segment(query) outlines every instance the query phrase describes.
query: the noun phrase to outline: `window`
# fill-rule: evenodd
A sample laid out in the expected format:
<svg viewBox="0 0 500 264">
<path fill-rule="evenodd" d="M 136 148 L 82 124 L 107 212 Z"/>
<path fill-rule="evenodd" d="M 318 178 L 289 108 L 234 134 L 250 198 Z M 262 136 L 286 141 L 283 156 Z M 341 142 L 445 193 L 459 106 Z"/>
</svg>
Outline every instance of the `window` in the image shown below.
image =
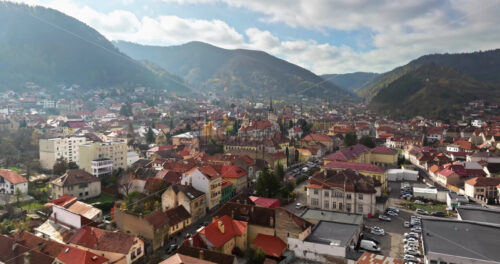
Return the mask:
<svg viewBox="0 0 500 264">
<path fill-rule="evenodd" d="M 347 202 L 346 207 L 347 212 L 350 212 L 351 210 L 351 205 L 352 204 L 348 203 Z"/>
<path fill-rule="evenodd" d="M 319 204 L 319 200 L 316 198 L 312 198 L 311 201 L 311 205 L 314 206 L 318 206 Z"/>
<path fill-rule="evenodd" d="M 324 202 L 324 207 L 325 209 L 329 208 L 329 202 L 330 201 L 326 200 Z"/>
<path fill-rule="evenodd" d="M 314 195 L 318 195 L 318 190 L 316 189 L 313 191 Z"/>
<path fill-rule="evenodd" d="M 325 197 L 329 197 L 329 192 L 327 191 L 325 191 L 324 194 Z"/>
<path fill-rule="evenodd" d="M 85 196 L 88 196 L 88 192 L 85 192 Z"/>
<path fill-rule="evenodd" d="M 343 193 L 341 192 L 335 192 L 334 195 L 336 197 L 343 197 Z"/>
<path fill-rule="evenodd" d="M 363 200 L 363 194 L 358 194 L 358 198 L 359 200 Z"/>
<path fill-rule="evenodd" d="M 80 198 L 83 194 L 81 193 L 79 193 Z"/>
<path fill-rule="evenodd" d="M 358 212 L 362 213 L 363 211 L 363 205 L 358 205 Z"/>
<path fill-rule="evenodd" d="M 437 264 L 437 261 L 435 260 L 430 260 L 430 264 Z"/>
<path fill-rule="evenodd" d="M 342 207 L 342 203 L 339 203 L 339 210 L 342 210 L 343 206 Z"/>
<path fill-rule="evenodd" d="M 333 202 L 332 205 L 332 209 L 336 209 L 336 202 Z"/>
<path fill-rule="evenodd" d="M 351 198 L 351 194 L 347 194 L 346 197 L 347 200 L 350 200 Z"/>
</svg>

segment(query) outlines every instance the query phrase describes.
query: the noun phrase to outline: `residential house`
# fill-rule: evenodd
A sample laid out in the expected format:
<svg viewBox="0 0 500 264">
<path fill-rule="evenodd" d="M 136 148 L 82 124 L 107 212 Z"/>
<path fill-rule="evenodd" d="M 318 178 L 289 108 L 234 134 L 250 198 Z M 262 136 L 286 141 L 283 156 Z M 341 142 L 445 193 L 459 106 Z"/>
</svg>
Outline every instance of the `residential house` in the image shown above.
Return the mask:
<svg viewBox="0 0 500 264">
<path fill-rule="evenodd" d="M 14 195 L 18 189 L 20 191 L 19 192 L 23 194 L 27 194 L 28 190 L 28 180 L 14 171 L 7 169 L 0 169 L 0 194 L 9 194 Z"/>
<path fill-rule="evenodd" d="M 137 236 L 118 231 L 110 231 L 88 226 L 84 226 L 69 240 L 66 242 L 73 246 L 82 249 L 86 249 L 97 255 L 107 258 L 112 263 L 129 264 L 138 261 L 144 254 L 144 242 Z"/>
<path fill-rule="evenodd" d="M 69 211 L 80 215 L 95 222 L 101 222 L 103 217 L 102 210 L 93 206 L 80 201 L 74 196 L 68 194 L 64 194 L 64 195 L 58 198 L 49 201 L 45 206 L 50 207 L 54 205 L 60 206 L 65 208 Z"/>
<path fill-rule="evenodd" d="M 163 213 L 164 213 L 166 217 L 168 222 L 167 223 L 169 227 L 169 235 L 172 236 L 179 232 L 179 231 L 183 230 L 192 224 L 192 218 L 190 213 L 185 209 L 183 205 L 182 205 L 177 206 L 177 207 L 165 210 Z"/>
<path fill-rule="evenodd" d="M 222 180 L 221 191 L 221 200 L 220 204 L 223 204 L 229 201 L 233 196 L 235 192 L 234 193 L 233 183 L 224 179 Z"/>
<path fill-rule="evenodd" d="M 247 231 L 248 224 L 247 222 L 235 220 L 225 214 L 224 216 L 214 219 L 212 223 L 204 227 L 198 234 L 206 245 L 208 249 L 225 254 L 231 254 L 236 247 L 243 252 L 247 249 Z"/>
<path fill-rule="evenodd" d="M 240 193 L 244 192 L 247 188 L 248 182 L 247 172 L 241 168 L 237 166 L 231 165 L 222 165 L 220 172 L 224 180 L 231 182 L 234 189 L 236 193 Z"/>
<path fill-rule="evenodd" d="M 206 195 L 206 205 L 209 210 L 213 208 L 219 204 L 221 199 L 221 191 L 222 177 L 214 168 L 209 165 L 199 167 L 195 167 L 183 174 L 183 177 L 181 181 L 183 185 L 187 184 L 191 185 L 196 189 L 205 193 Z"/>
<path fill-rule="evenodd" d="M 239 264 L 235 255 L 229 254 L 225 254 L 218 252 L 209 250 L 204 248 L 195 247 L 186 244 L 181 245 L 176 252 L 177 254 L 181 254 L 185 256 L 189 256 L 197 259 L 202 260 L 210 261 L 211 263 L 224 264 Z M 163 261 L 162 264 L 166 264 Z M 167 264 L 171 264 L 168 261 Z M 188 240 L 191 241 L 193 240 Z"/>
<path fill-rule="evenodd" d="M 312 133 L 307 135 L 303 138 L 301 140 L 301 145 L 305 147 L 312 147 L 316 146 L 320 144 L 325 146 L 327 151 L 332 151 L 334 148 L 334 143 L 333 139 L 329 136 L 324 134 L 316 134 Z"/>
<path fill-rule="evenodd" d="M 161 211 L 155 211 L 145 215 L 132 213 L 116 207 L 113 212 L 113 219 L 120 231 L 139 236 L 144 239 L 148 246 L 151 246 L 153 250 L 155 250 L 166 245 L 167 240 L 168 242 L 170 228 L 168 225 L 168 220 L 165 214 Z"/>
<path fill-rule="evenodd" d="M 164 212 L 168 209 L 177 207 L 181 205 L 191 214 L 192 220 L 193 222 L 197 222 L 198 220 L 203 218 L 206 214 L 206 197 L 205 193 L 197 190 L 191 186 L 187 185 L 174 184 L 174 185 L 169 186 L 167 190 L 162 194 L 162 208 Z"/>
<path fill-rule="evenodd" d="M 332 170 L 324 170 L 326 171 L 316 173 L 309 181 L 307 185 L 307 205 L 311 208 L 319 208 L 323 210 L 353 213 L 367 215 L 374 215 L 376 212 L 376 180 L 351 170 L 336 171 Z"/>
<path fill-rule="evenodd" d="M 446 168 L 439 171 L 436 178 L 438 182 L 442 184 L 444 186 L 450 185 L 460 187 L 463 183 L 463 179 L 459 174 L 448 168 Z"/>
<path fill-rule="evenodd" d="M 465 181 L 464 187 L 465 195 L 472 198 L 481 199 L 498 199 L 499 195 L 497 187 L 500 183 L 500 178 L 482 177 L 476 177 Z"/>
<path fill-rule="evenodd" d="M 190 148 L 195 150 L 199 149 L 199 143 L 200 145 L 199 138 L 199 133 L 196 131 L 192 132 L 187 132 L 182 134 L 176 135 L 172 137 L 172 141 L 173 145 L 178 146 L 183 145 Z"/>
<path fill-rule="evenodd" d="M 63 196 L 64 194 L 68 194 L 76 197 L 80 199 L 86 199 L 99 196 L 101 193 L 101 182 L 98 178 L 87 172 L 83 170 L 79 169 L 69 170 L 63 175 L 51 181 L 51 196 L 54 198 Z"/>
</svg>

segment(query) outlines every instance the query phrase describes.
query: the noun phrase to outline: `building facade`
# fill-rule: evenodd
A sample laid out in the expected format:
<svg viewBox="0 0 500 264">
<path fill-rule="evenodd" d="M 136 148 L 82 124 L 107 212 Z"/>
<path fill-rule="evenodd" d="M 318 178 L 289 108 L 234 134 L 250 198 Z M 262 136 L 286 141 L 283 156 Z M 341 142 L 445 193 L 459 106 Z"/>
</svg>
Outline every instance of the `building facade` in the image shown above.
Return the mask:
<svg viewBox="0 0 500 264">
<path fill-rule="evenodd" d="M 40 139 L 39 144 L 40 164 L 42 168 L 48 170 L 52 170 L 54 165 L 59 158 L 63 158 L 68 162 L 74 162 L 79 166 L 79 146 L 88 143 L 87 138 L 82 136 L 71 136 L 69 137 L 56 138 L 46 139 Z"/>
<path fill-rule="evenodd" d="M 99 170 L 108 170 L 111 166 L 111 170 L 120 168 L 125 170 L 127 167 L 127 156 L 128 148 L 126 143 L 122 142 L 96 142 L 92 143 L 80 145 L 79 150 L 79 164 L 80 168 L 94 175 L 99 175 Z M 98 161 L 103 161 L 105 160 L 110 160 L 105 163 L 101 165 Z M 108 162 L 111 160 L 112 164 Z"/>
</svg>

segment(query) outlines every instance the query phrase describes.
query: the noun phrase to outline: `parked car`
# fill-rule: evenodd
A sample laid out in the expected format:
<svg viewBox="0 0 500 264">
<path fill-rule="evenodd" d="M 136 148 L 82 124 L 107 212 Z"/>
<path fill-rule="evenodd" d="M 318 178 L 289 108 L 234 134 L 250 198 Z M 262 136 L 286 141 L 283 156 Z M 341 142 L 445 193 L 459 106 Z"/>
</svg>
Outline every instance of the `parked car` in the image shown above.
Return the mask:
<svg viewBox="0 0 500 264">
<path fill-rule="evenodd" d="M 380 252 L 380 248 L 375 242 L 368 240 L 363 239 L 360 243 L 360 248 L 370 251 L 375 252 Z"/>
<path fill-rule="evenodd" d="M 418 240 L 416 238 L 410 237 L 408 238 L 404 238 L 403 241 L 405 243 L 411 242 L 415 242 L 418 243 Z"/>
<path fill-rule="evenodd" d="M 387 213 L 386 214 L 390 216 L 399 216 L 397 215 L 399 214 L 394 211 L 387 211 Z"/>
<path fill-rule="evenodd" d="M 418 239 L 419 238 L 419 234 L 415 232 L 407 232 L 409 233 L 404 233 L 404 237 L 406 238 L 409 237 L 413 237 Z"/>
<path fill-rule="evenodd" d="M 414 232 L 421 233 L 422 231 L 421 227 L 416 227 L 418 226 L 411 228 L 411 231 Z"/>
<path fill-rule="evenodd" d="M 409 228 L 410 226 L 410 222 L 408 221 L 404 221 L 403 225 L 404 227 Z"/>
<path fill-rule="evenodd" d="M 445 213 L 440 211 L 435 211 L 437 212 L 433 212 L 432 211 L 431 216 L 440 217 L 445 217 L 446 215 Z"/>
<path fill-rule="evenodd" d="M 384 229 L 377 227 L 372 227 L 370 231 L 371 234 L 379 235 L 380 236 L 385 235 L 385 233 Z"/>
<path fill-rule="evenodd" d="M 418 250 L 412 249 L 407 249 L 409 250 L 405 250 L 405 254 L 407 254 L 416 256 L 420 255 L 420 252 Z"/>
<path fill-rule="evenodd" d="M 393 220 L 389 217 L 385 215 L 379 215 L 379 217 L 378 217 L 380 220 L 389 222 Z"/>
<path fill-rule="evenodd" d="M 376 243 L 378 246 L 380 243 L 380 241 L 376 239 L 371 237 L 366 236 L 364 237 L 363 238 L 363 239 L 372 241 Z"/>
<path fill-rule="evenodd" d="M 420 260 L 416 257 L 412 255 L 406 254 L 405 254 L 403 259 L 405 260 L 403 261 L 410 261 L 420 263 Z"/>
<path fill-rule="evenodd" d="M 296 209 L 301 209 L 305 206 L 300 203 L 296 203 Z"/>
<path fill-rule="evenodd" d="M 426 211 L 422 209 L 418 208 L 417 207 L 416 212 L 419 214 L 424 215 L 428 215 L 430 214 Z"/>
</svg>

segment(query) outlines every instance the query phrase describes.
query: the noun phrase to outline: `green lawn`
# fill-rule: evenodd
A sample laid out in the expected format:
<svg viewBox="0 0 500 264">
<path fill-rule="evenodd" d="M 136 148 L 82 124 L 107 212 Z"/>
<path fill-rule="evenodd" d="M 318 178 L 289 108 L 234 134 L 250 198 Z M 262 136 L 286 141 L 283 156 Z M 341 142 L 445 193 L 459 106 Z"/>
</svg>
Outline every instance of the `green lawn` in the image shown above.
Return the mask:
<svg viewBox="0 0 500 264">
<path fill-rule="evenodd" d="M 44 204 L 43 204 L 36 202 L 30 202 L 32 203 L 28 203 L 21 206 L 22 209 L 29 210 L 39 210 L 43 208 L 44 208 Z"/>
<path fill-rule="evenodd" d="M 100 209 L 104 212 L 102 213 L 105 214 L 109 213 L 110 209 L 113 207 L 116 200 L 117 199 L 112 196 L 106 195 L 105 194 L 101 194 L 100 196 L 93 198 L 85 200 L 84 202 Z"/>
<path fill-rule="evenodd" d="M 446 212 L 446 204 L 437 204 L 429 205 L 431 204 L 420 205 L 408 202 L 404 204 L 405 207 L 411 210 L 422 209 L 430 213 L 438 211 L 445 212 Z"/>
</svg>

